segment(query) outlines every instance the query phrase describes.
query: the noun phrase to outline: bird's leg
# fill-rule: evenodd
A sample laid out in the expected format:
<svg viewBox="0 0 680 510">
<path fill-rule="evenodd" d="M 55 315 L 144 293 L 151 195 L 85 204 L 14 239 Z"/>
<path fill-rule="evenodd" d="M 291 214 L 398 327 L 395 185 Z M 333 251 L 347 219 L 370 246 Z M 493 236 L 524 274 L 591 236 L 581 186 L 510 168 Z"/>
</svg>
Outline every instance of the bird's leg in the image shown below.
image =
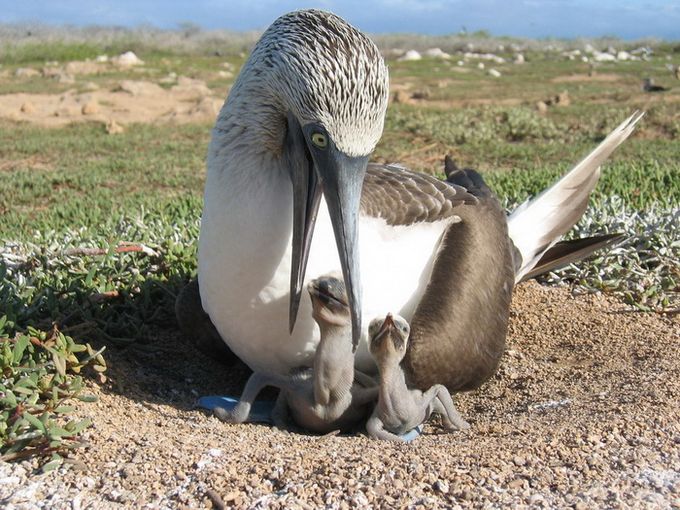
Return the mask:
<svg viewBox="0 0 680 510">
<path fill-rule="evenodd" d="M 399 442 L 407 442 L 403 438 L 386 430 L 383 423 L 380 419 L 374 411 L 374 413 L 367 422 L 366 427 L 367 432 L 370 437 L 378 439 Z"/>
<path fill-rule="evenodd" d="M 470 425 L 465 421 L 455 407 L 451 396 L 446 388 L 442 385 L 434 385 L 422 395 L 422 399 L 420 403 L 427 419 L 432 411 L 436 412 L 441 415 L 444 426 L 449 430 L 462 430 L 469 429 Z"/>
<path fill-rule="evenodd" d="M 362 405 L 370 403 L 378 399 L 379 393 L 379 387 L 375 386 L 371 388 L 363 388 L 354 386 L 351 391 L 352 393 L 352 405 Z"/>
<path fill-rule="evenodd" d="M 261 390 L 266 386 L 273 386 L 281 388 L 287 386 L 287 380 L 280 376 L 260 373 L 257 372 L 252 374 L 248 380 L 237 405 L 230 411 L 217 406 L 214 410 L 215 415 L 221 420 L 232 423 L 242 423 L 246 421 L 249 415 L 254 401 Z"/>
<path fill-rule="evenodd" d="M 291 420 L 286 397 L 286 390 L 282 388 L 280 391 L 272 411 L 272 421 L 275 427 L 281 430 L 285 430 L 289 427 Z"/>
<path fill-rule="evenodd" d="M 355 369 L 354 372 L 354 381 L 366 388 L 376 387 L 378 384 L 372 377 L 360 371 Z"/>
<path fill-rule="evenodd" d="M 377 400 L 379 393 L 379 386 L 373 378 L 362 372 L 355 369 L 354 372 L 354 382 L 351 389 L 353 405 L 363 405 Z"/>
</svg>

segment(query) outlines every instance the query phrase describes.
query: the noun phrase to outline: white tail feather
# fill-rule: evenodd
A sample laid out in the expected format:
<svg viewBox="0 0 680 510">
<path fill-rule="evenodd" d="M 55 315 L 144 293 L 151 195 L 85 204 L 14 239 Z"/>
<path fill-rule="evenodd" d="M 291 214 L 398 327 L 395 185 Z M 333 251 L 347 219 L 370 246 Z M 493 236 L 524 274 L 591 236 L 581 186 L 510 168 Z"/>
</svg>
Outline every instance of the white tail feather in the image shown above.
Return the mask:
<svg viewBox="0 0 680 510">
<path fill-rule="evenodd" d="M 644 116 L 644 112 L 636 111 L 608 135 L 604 141 L 571 170 L 551 186 L 536 197 L 521 204 L 508 218 L 509 235 L 522 257 L 520 268 L 516 271 L 516 283 L 536 265 L 544 253 L 560 239 L 581 217 L 587 206 L 589 196 L 599 178 L 600 166 L 621 143 L 632 133 L 637 122 Z"/>
</svg>

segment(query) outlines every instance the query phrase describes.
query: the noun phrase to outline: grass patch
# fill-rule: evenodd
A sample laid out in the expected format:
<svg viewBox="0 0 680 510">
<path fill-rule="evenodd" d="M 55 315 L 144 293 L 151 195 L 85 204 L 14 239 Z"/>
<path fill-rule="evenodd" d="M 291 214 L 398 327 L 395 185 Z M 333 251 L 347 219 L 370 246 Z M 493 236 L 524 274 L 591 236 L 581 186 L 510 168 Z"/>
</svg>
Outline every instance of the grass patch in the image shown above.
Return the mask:
<svg viewBox="0 0 680 510">
<path fill-rule="evenodd" d="M 1 51 L 2 58 L 0 60 L 2 63 L 11 65 L 28 64 L 43 64 L 51 61 L 66 62 L 76 60 L 80 60 L 93 59 L 103 52 L 102 47 L 94 43 L 71 43 L 55 41 L 50 43 L 42 42 L 27 43 L 22 45 L 14 45 L 6 43 L 2 46 Z"/>
<path fill-rule="evenodd" d="M 200 202 L 196 200 L 179 200 L 167 206 L 147 213 L 143 209 L 133 215 L 113 216 L 102 224 L 74 229 L 37 231 L 31 242 L 6 242 L 0 249 L 0 299 L 4 304 L 4 312 L 14 329 L 10 333 L 33 326 L 45 329 L 56 323 L 62 328 L 77 328 L 84 337 L 122 345 L 128 345 L 149 338 L 150 332 L 174 323 L 174 301 L 178 290 L 196 271 L 196 241 L 199 229 Z M 120 252 L 116 249 L 122 243 L 134 243 L 145 246 L 142 251 Z M 104 250 L 98 255 L 88 255 L 88 249 Z"/>
<path fill-rule="evenodd" d="M 188 125 L 180 127 L 139 125 L 132 126 L 122 134 L 110 137 L 101 124 L 76 124 L 63 129 L 43 129 L 24 124 L 0 124 L 0 159 L 6 163 L 16 162 L 12 169 L 3 173 L 3 186 L 0 190 L 0 230 L 7 239 L 30 239 L 36 231 L 65 230 L 77 225 L 86 227 L 107 225 L 111 218 L 126 212 L 159 209 L 179 198 L 200 197 L 202 192 L 205 154 L 209 135 L 209 126 Z M 35 165 L 36 157 L 42 164 Z"/>
<path fill-rule="evenodd" d="M 0 317 L 0 435 L 0 459 L 4 461 L 21 459 L 36 455 L 51 459 L 41 467 L 44 472 L 54 469 L 62 463 L 63 457 L 69 450 L 79 446 L 78 435 L 91 424 L 90 420 L 73 418 L 75 408 L 69 403 L 74 400 L 95 401 L 94 396 L 83 393 L 83 380 L 80 374 L 87 368 L 93 368 L 103 382 L 106 364 L 101 354 L 104 348 L 96 351 L 88 344 L 81 344 L 54 328 L 47 332 L 29 328 L 25 333 L 15 334 L 12 338 L 5 336 L 5 330 L 12 330 L 14 325 L 6 317 Z"/>
</svg>

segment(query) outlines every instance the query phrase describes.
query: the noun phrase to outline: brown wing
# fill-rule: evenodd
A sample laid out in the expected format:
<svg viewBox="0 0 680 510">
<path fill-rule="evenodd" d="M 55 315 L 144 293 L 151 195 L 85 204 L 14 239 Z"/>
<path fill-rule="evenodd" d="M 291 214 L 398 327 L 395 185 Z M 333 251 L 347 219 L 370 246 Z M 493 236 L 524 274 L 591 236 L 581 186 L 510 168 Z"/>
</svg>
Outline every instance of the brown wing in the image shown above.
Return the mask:
<svg viewBox="0 0 680 510">
<path fill-rule="evenodd" d="M 390 225 L 407 225 L 419 222 L 432 222 L 453 216 L 457 206 L 464 204 L 477 204 L 478 199 L 461 186 L 446 182 L 429 175 L 417 173 L 395 165 L 369 164 L 363 186 L 361 201 L 361 213 L 368 216 L 383 218 Z"/>
</svg>

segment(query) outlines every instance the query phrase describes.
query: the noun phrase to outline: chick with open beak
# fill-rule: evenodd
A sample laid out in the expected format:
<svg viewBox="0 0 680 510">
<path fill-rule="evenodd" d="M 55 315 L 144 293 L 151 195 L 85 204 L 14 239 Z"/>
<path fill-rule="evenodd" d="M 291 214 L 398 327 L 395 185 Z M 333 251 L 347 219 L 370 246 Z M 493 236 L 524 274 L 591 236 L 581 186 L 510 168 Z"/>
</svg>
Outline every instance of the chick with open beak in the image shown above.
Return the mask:
<svg viewBox="0 0 680 510">
<path fill-rule="evenodd" d="M 400 436 L 413 429 L 428 419 L 433 412 L 440 414 L 445 427 L 450 430 L 466 429 L 470 426 L 459 414 L 447 389 L 442 385 L 434 385 L 425 392 L 408 388 L 404 372 L 400 364 L 407 350 L 410 328 L 408 323 L 402 316 L 388 314 L 385 318 L 376 318 L 369 324 L 369 350 L 375 361 L 379 371 L 379 393 L 378 402 L 366 426 L 369 435 L 375 438 L 394 441 L 405 441 Z"/>
<path fill-rule="evenodd" d="M 303 367 L 287 377 L 255 372 L 248 381 L 237 406 L 231 411 L 219 408 L 214 411 L 218 417 L 226 422 L 239 423 L 247 420 L 253 402 L 260 390 L 266 386 L 272 386 L 280 388 L 272 418 L 278 427 L 287 428 L 291 421 L 298 426 L 317 433 L 326 433 L 337 430 L 344 431 L 351 429 L 368 416 L 370 407 L 377 397 L 378 389 L 371 378 L 355 370 L 352 337 L 352 318 L 346 288 L 342 279 L 330 275 L 311 280 L 307 287 L 313 306 L 313 317 L 319 326 L 321 333 L 312 369 Z"/>
</svg>

